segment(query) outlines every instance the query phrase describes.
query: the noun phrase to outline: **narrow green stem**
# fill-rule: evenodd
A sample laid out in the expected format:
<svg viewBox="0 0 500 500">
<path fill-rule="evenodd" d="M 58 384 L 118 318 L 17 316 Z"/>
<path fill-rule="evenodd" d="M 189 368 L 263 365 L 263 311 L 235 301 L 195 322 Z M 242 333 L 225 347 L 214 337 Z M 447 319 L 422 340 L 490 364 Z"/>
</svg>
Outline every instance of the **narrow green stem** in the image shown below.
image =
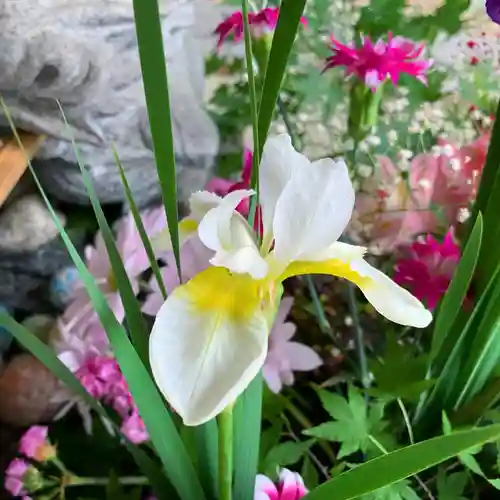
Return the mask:
<svg viewBox="0 0 500 500">
<path fill-rule="evenodd" d="M 233 457 L 233 420 L 232 409 L 226 409 L 217 417 L 218 427 L 218 443 L 219 465 L 219 496 L 220 500 L 232 500 Z"/>
<path fill-rule="evenodd" d="M 65 486 L 106 486 L 109 482 L 109 478 L 105 477 L 86 477 L 70 476 L 67 480 Z M 126 477 L 118 477 L 117 482 L 122 485 L 146 485 L 150 483 L 147 477 L 137 476 L 128 476 Z"/>
<path fill-rule="evenodd" d="M 347 286 L 347 291 L 349 310 L 353 321 L 355 332 L 355 337 L 354 337 L 358 359 L 362 385 L 365 389 L 370 387 L 370 378 L 365 347 L 364 336 L 364 332 L 361 326 L 358 312 L 354 286 L 350 282 Z"/>
<path fill-rule="evenodd" d="M 253 156 L 251 182 L 251 188 L 256 190 L 256 195 L 251 200 L 249 216 L 249 224 L 253 227 L 257 209 L 259 192 L 258 179 L 258 171 L 260 163 L 260 154 L 258 128 L 258 113 L 253 62 L 252 43 L 248 19 L 248 5 L 247 0 L 242 0 L 242 10 L 244 29 L 245 59 L 248 79 L 250 103 L 250 112 L 252 121 L 253 141 Z"/>
</svg>

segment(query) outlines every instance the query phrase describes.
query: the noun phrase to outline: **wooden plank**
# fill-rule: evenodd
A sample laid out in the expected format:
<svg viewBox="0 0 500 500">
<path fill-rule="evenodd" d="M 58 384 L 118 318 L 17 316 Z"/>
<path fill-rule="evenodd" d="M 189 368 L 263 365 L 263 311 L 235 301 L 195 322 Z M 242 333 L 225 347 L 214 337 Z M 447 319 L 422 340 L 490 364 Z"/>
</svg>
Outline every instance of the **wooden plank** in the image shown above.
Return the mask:
<svg viewBox="0 0 500 500">
<path fill-rule="evenodd" d="M 39 148 L 43 140 L 43 136 L 24 132 L 19 132 L 19 136 L 24 149 L 24 151 L 19 145 L 16 138 L 12 137 L 5 139 L 0 139 L 0 206 L 2 206 L 9 194 L 16 185 L 24 173 L 28 166 L 28 158 L 31 160 Z"/>
</svg>

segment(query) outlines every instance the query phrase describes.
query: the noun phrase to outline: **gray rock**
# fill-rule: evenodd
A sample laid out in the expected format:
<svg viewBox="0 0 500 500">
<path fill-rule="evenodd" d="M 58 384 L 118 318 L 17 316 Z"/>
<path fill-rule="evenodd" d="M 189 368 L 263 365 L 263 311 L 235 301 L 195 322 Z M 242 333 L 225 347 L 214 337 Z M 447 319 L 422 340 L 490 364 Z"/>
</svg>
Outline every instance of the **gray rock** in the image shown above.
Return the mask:
<svg viewBox="0 0 500 500">
<path fill-rule="evenodd" d="M 139 206 L 143 206 L 159 196 L 159 191 L 142 85 L 131 0 L 93 0 L 89 3 L 70 0 L 0 0 L 0 90 L 18 127 L 48 136 L 33 164 L 47 192 L 62 200 L 82 204 L 89 204 L 66 125 L 55 99 L 59 100 L 74 134 L 82 160 L 88 167 L 101 202 L 122 202 L 124 197 L 111 146 L 116 147 Z M 195 0 L 160 0 L 163 31 L 169 77 L 174 137 L 181 195 L 202 187 L 208 177 L 218 149 L 218 135 L 215 126 L 203 108 L 203 55 L 193 29 L 195 14 Z M 0 116 L 0 124 L 5 124 L 5 119 Z"/>
<path fill-rule="evenodd" d="M 46 243 L 37 249 L 32 251 L 19 252 L 0 249 L 0 302 L 7 307 L 18 309 L 32 313 L 39 313 L 54 312 L 55 308 L 50 299 L 49 288 L 52 275 L 61 269 L 73 263 L 62 240 L 58 237 Z M 75 236 L 73 240 L 79 251 L 83 253 L 83 238 Z"/>
<path fill-rule="evenodd" d="M 19 198 L 7 206 L 0 214 L 0 250 L 15 252 L 26 252 L 38 249 L 41 246 L 57 237 L 59 233 L 54 221 L 50 213 L 42 199 L 38 196 L 33 194 Z M 64 214 L 58 213 L 59 218 L 64 225 L 65 219 Z"/>
</svg>

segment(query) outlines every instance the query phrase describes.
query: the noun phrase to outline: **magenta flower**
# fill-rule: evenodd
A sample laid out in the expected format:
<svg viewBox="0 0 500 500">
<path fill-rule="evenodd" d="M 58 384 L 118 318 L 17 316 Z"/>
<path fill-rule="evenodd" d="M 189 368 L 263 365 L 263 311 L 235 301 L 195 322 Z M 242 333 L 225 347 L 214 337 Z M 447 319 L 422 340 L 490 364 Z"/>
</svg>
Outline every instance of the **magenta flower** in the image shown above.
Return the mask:
<svg viewBox="0 0 500 500">
<path fill-rule="evenodd" d="M 48 440 L 48 427 L 44 426 L 32 426 L 24 433 L 20 440 L 19 447 L 19 452 L 27 457 L 40 462 L 44 462 L 56 456 L 56 452 L 55 447 L 52 446 Z"/>
<path fill-rule="evenodd" d="M 269 337 L 269 342 L 268 353 L 262 370 L 263 376 L 270 390 L 276 393 L 280 392 L 283 385 L 292 385 L 294 382 L 294 371 L 310 371 L 322 365 L 322 361 L 318 354 L 311 348 L 301 343 L 290 341 L 296 331 L 296 326 L 290 322 L 284 322 L 289 313 L 293 303 L 293 297 L 284 297 L 281 302 Z"/>
<path fill-rule="evenodd" d="M 277 485 L 266 476 L 259 474 L 256 478 L 254 496 L 254 500 L 298 500 L 305 496 L 308 492 L 300 475 L 286 469 L 282 469 L 279 476 Z"/>
<path fill-rule="evenodd" d="M 252 12 L 248 12 L 248 22 L 253 36 L 258 37 L 275 29 L 278 21 L 279 11 L 279 7 L 269 7 L 263 9 L 256 13 Z M 232 36 L 234 42 L 239 42 L 243 40 L 244 32 L 244 28 L 243 15 L 241 11 L 235 11 L 218 25 L 214 32 L 219 38 L 216 46 L 220 47 L 227 39 Z M 307 27 L 307 21 L 303 16 L 300 22 Z"/>
<path fill-rule="evenodd" d="M 221 197 L 223 197 L 232 192 L 237 190 L 250 188 L 252 168 L 253 156 L 252 151 L 246 148 L 245 147 L 243 154 L 243 163 L 242 172 L 239 180 L 236 182 L 220 177 L 216 177 L 209 181 L 205 188 L 206 190 L 214 193 Z M 238 205 L 237 209 L 242 215 L 247 216 L 249 212 L 249 199 L 247 198 Z"/>
<path fill-rule="evenodd" d="M 148 435 L 143 421 L 139 414 L 129 390 L 128 386 L 117 362 L 114 358 L 107 356 L 90 356 L 76 373 L 76 376 L 91 396 L 112 407 L 122 419 L 122 425 L 121 429 L 124 435 L 134 444 L 138 444 L 148 440 Z"/>
<path fill-rule="evenodd" d="M 333 55 L 327 58 L 324 70 L 339 66 L 345 66 L 346 76 L 354 75 L 362 81 L 375 92 L 379 84 L 390 78 L 394 85 L 398 84 L 400 74 L 405 73 L 413 76 L 423 83 L 426 84 L 426 73 L 433 61 L 420 58 L 424 49 L 424 44 L 418 45 L 407 39 L 400 37 L 394 37 L 389 33 L 387 43 L 381 39 L 373 43 L 369 37 L 363 37 L 363 45 L 358 48 L 353 41 L 347 45 L 342 44 L 331 37 Z"/>
<path fill-rule="evenodd" d="M 121 432 L 126 436 L 128 440 L 134 444 L 140 444 L 148 440 L 149 438 L 145 425 L 137 410 L 134 410 L 123 422 L 121 428 Z"/>
<path fill-rule="evenodd" d="M 422 241 L 414 242 L 407 250 L 408 256 L 398 261 L 395 267 L 394 281 L 404 287 L 408 289 L 430 309 L 434 309 L 441 298 L 447 290 L 460 257 L 460 249 L 455 242 L 451 230 L 446 235 L 442 244 L 429 235 Z"/>
<path fill-rule="evenodd" d="M 10 463 L 5 471 L 4 486 L 5 489 L 14 496 L 23 496 L 27 494 L 26 490 L 24 488 L 24 478 L 30 467 L 29 463 L 23 459 L 15 458 Z"/>
</svg>

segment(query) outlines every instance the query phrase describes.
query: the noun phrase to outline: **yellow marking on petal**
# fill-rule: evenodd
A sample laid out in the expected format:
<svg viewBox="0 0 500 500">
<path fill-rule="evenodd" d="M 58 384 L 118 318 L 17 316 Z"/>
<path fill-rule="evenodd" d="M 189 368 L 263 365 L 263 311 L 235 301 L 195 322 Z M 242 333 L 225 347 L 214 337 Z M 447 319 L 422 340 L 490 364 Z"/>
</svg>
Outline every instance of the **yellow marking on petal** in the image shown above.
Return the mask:
<svg viewBox="0 0 500 500">
<path fill-rule="evenodd" d="M 172 250 L 172 244 L 168 227 L 167 227 L 155 235 L 150 239 L 153 249 L 157 252 L 164 252 Z M 185 218 L 180 221 L 178 225 L 179 235 L 179 245 L 180 247 L 198 230 L 198 222 L 192 218 Z"/>
<path fill-rule="evenodd" d="M 301 261 L 291 262 L 280 277 L 280 281 L 283 281 L 289 277 L 308 274 L 326 274 L 346 279 L 361 288 L 362 287 L 368 285 L 373 281 L 371 278 L 360 275 L 359 273 L 351 269 L 350 264 L 338 259 L 331 259 L 329 260 L 316 262 L 312 261 Z"/>
<path fill-rule="evenodd" d="M 218 313 L 223 317 L 228 317 L 232 321 L 240 323 L 246 321 L 251 317 L 261 308 L 262 298 L 262 285 L 247 275 L 233 274 L 225 268 L 219 267 L 211 267 L 192 278 L 187 284 L 180 288 L 178 293 L 186 294 L 189 299 L 200 313 Z"/>
<path fill-rule="evenodd" d="M 198 230 L 198 223 L 195 219 L 191 218 L 186 218 L 182 220 L 181 220 L 178 225 L 180 233 L 189 234 Z"/>
</svg>

